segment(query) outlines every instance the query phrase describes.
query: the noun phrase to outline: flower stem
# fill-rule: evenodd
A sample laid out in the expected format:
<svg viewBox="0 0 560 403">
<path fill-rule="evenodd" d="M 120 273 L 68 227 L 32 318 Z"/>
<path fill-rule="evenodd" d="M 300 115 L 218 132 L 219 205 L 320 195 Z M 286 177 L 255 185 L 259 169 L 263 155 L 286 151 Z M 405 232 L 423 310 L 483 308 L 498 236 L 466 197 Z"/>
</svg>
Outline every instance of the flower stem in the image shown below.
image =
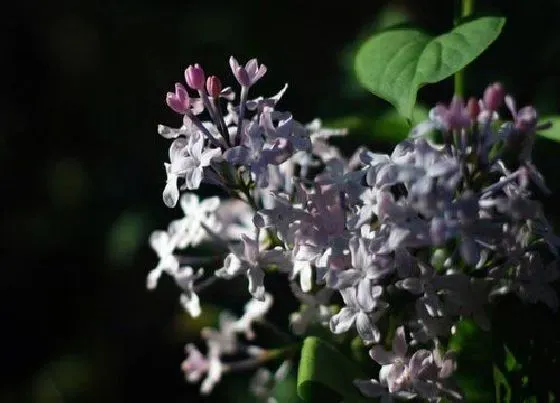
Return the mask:
<svg viewBox="0 0 560 403">
<path fill-rule="evenodd" d="M 454 25 L 458 24 L 460 20 L 471 15 L 474 11 L 474 0 L 460 0 L 460 3 L 458 9 L 457 17 Z M 454 74 L 454 94 L 460 96 L 464 97 L 465 77 L 465 69 L 462 69 Z"/>
<path fill-rule="evenodd" d="M 282 348 L 271 350 L 266 350 L 261 354 L 255 358 L 229 363 L 224 363 L 224 372 L 234 372 L 254 369 L 259 367 L 268 362 L 284 358 L 288 358 L 294 355 L 301 347 L 300 343 L 296 343 Z"/>
<path fill-rule="evenodd" d="M 245 114 L 246 104 L 248 97 L 248 92 L 249 88 L 245 86 L 241 86 L 241 90 L 239 106 L 238 125 L 235 146 L 239 146 L 241 144 L 242 124 Z"/>
</svg>

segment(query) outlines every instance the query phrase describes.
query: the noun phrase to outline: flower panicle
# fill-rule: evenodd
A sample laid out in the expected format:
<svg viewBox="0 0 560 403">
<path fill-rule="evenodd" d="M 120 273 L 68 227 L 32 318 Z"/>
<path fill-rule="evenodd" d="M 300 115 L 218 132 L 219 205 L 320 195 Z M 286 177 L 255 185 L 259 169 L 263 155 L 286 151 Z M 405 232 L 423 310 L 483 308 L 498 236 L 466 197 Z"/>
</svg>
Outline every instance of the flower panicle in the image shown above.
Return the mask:
<svg viewBox="0 0 560 403">
<path fill-rule="evenodd" d="M 364 395 L 386 399 L 407 398 L 462 400 L 462 395 L 451 377 L 457 364 L 452 351 L 444 352 L 440 340 L 449 337 L 456 322 L 469 317 L 485 330 L 489 328 L 487 305 L 509 292 L 528 302 L 543 303 L 556 310 L 560 304 L 552 283 L 560 277 L 557 262 L 560 239 L 553 233 L 535 194 L 548 189 L 531 156 L 539 116 L 531 105 L 519 109 L 500 83 L 491 84 L 479 99 L 454 97 L 449 104 L 438 104 L 430 111 L 429 118 L 415 127 L 388 155 L 372 152 L 363 146 L 348 158 L 329 142 L 330 137 L 346 135 L 347 130 L 324 128 L 319 118 L 305 125 L 277 107 L 288 86 L 275 95 L 250 98 L 249 93 L 268 70 L 254 58 L 242 65 L 233 56 L 229 62 L 234 79 L 240 87 L 240 98 L 216 76 L 207 77 L 199 64 L 190 65 L 185 72 L 186 87 L 180 83 L 166 96 L 168 106 L 183 117 L 179 129 L 158 125 L 159 135 L 171 140 L 163 199 L 168 208 L 180 204 L 184 217 L 171 223 L 166 231 L 155 231 L 149 240 L 160 261 L 148 276 L 148 287 L 152 289 L 163 272 L 173 277 L 182 290 L 181 303 L 193 317 L 201 313 L 199 294 L 214 281 L 225 281 L 240 276 L 246 278 L 249 301 L 244 315 L 238 318 L 226 313 L 221 315 L 219 329 L 204 329 L 202 335 L 208 347 L 206 356 L 189 343 L 183 369 L 188 382 L 202 381 L 201 392 L 208 393 L 225 372 L 258 367 L 273 356 L 255 344 L 259 335 L 253 325 L 264 324 L 274 301 L 266 286 L 268 273 L 275 272 L 288 278 L 291 292 L 302 307 L 289 315 L 290 327 L 286 332 L 276 329 L 281 342 L 289 342 L 316 326 L 326 327 L 334 334 L 355 332 L 370 349 L 370 357 L 382 366 L 376 378 L 354 382 Z M 218 269 L 213 273 L 194 268 L 205 259 L 180 255 L 182 250 L 207 242 L 215 247 Z M 270 398 L 272 372 L 257 372 L 252 385 L 256 395 Z M 391 352 L 380 346 L 390 329 L 383 318 L 397 310 L 398 322 Z M 201 199 L 193 193 L 204 183 L 218 188 L 226 196 Z M 500 111 L 508 108 L 511 119 L 497 125 Z M 241 353 L 248 359 L 233 362 L 223 359 Z M 335 295 L 343 302 L 339 310 L 332 307 Z M 187 88 L 198 93 L 198 97 L 191 96 Z"/>
</svg>

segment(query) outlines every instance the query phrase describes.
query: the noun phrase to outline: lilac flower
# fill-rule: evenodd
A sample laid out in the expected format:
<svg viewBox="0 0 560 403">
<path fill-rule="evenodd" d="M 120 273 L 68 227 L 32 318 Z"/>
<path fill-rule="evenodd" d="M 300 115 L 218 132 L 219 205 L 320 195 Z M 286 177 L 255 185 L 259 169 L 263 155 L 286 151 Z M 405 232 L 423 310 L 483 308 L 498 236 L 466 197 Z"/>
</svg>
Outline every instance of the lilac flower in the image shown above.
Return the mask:
<svg viewBox="0 0 560 403">
<path fill-rule="evenodd" d="M 442 355 L 438 353 L 436 356 L 430 351 L 422 349 L 415 352 L 411 357 L 407 356 L 408 347 L 405 336 L 404 327 L 400 326 L 396 331 L 393 342 L 391 351 L 386 351 L 379 345 L 373 347 L 370 351 L 370 357 L 381 365 L 379 376 L 379 381 L 373 380 L 367 381 L 357 380 L 354 384 L 368 397 L 380 397 L 385 401 L 391 401 L 393 397 L 403 399 L 410 399 L 418 397 L 432 401 L 439 397 L 450 394 L 455 397 L 460 396 L 455 392 L 442 387 L 441 379 L 449 378 L 455 367 L 451 354 Z"/>
<path fill-rule="evenodd" d="M 516 268 L 513 280 L 504 280 L 501 286 L 493 290 L 491 295 L 504 294 L 510 292 L 514 292 L 520 296 L 523 300 L 533 303 L 542 302 L 547 305 L 552 309 L 556 311 L 559 305 L 557 293 L 551 284 L 560 277 L 560 271 L 556 260 L 545 266 L 538 254 L 526 252 Z"/>
<path fill-rule="evenodd" d="M 185 350 L 188 356 L 181 365 L 183 371 L 188 382 L 194 383 L 199 381 L 205 373 L 207 373 L 210 365 L 209 360 L 205 358 L 203 354 L 198 350 L 194 344 L 188 344 L 185 346 Z"/>
<path fill-rule="evenodd" d="M 166 273 L 175 279 L 175 281 L 183 291 L 180 298 L 181 303 L 185 309 L 192 317 L 196 317 L 200 315 L 201 311 L 198 297 L 194 290 L 194 281 L 200 278 L 203 273 L 202 269 L 195 272 L 193 268 L 189 266 L 180 266 L 179 261 L 173 252 L 177 244 L 177 237 L 173 234 L 169 235 L 166 231 L 153 231 L 149 242 L 160 258 L 158 265 L 148 274 L 147 281 L 147 289 L 154 289 L 162 273 Z"/>
<path fill-rule="evenodd" d="M 275 386 L 287 377 L 290 369 L 291 363 L 290 361 L 286 360 L 280 366 L 273 374 L 267 368 L 259 368 L 252 378 L 250 382 L 249 388 L 254 396 L 261 402 L 266 403 L 278 403 L 277 399 L 273 396 Z"/>
<path fill-rule="evenodd" d="M 256 110 L 262 112 L 266 108 L 274 108 L 283 96 L 286 91 L 288 87 L 287 82 L 282 89 L 278 93 L 273 96 L 268 98 L 260 97 L 252 100 L 248 100 L 246 104 L 248 111 L 254 111 Z"/>
<path fill-rule="evenodd" d="M 191 113 L 194 115 L 198 115 L 203 111 L 204 107 L 201 100 L 196 98 L 190 98 L 189 94 L 182 84 L 176 82 L 175 87 L 175 93 L 168 92 L 166 96 L 166 102 L 169 107 L 176 112 L 180 114 L 186 114 Z"/>
<path fill-rule="evenodd" d="M 345 306 L 336 314 L 330 319 L 330 328 L 333 333 L 338 334 L 346 332 L 355 324 L 359 335 L 365 343 L 370 343 L 379 342 L 381 336 L 376 324 L 385 311 L 387 304 L 379 300 L 382 292 L 382 287 L 378 286 L 372 286 L 365 292 L 358 293 L 357 287 L 350 287 L 340 290 Z"/>
<path fill-rule="evenodd" d="M 202 276 L 203 270 L 201 269 L 196 273 L 193 268 L 189 266 L 183 266 L 173 275 L 178 286 L 182 288 L 183 292 L 180 297 L 181 304 L 188 313 L 193 317 L 198 317 L 201 312 L 199 298 L 194 289 L 194 281 Z"/>
<path fill-rule="evenodd" d="M 208 361 L 209 364 L 206 378 L 202 381 L 201 386 L 201 394 L 206 395 L 210 393 L 214 387 L 221 379 L 222 373 L 224 368 L 220 358 L 220 351 L 218 347 L 211 344 L 209 344 Z"/>
<path fill-rule="evenodd" d="M 225 278 L 231 278 L 240 274 L 246 274 L 249 282 L 249 292 L 255 299 L 264 301 L 265 297 L 264 278 L 264 268 L 271 265 L 277 265 L 283 268 L 287 265 L 286 257 L 281 249 L 276 249 L 259 252 L 258 242 L 243 235 L 242 238 L 243 243 L 241 248 L 231 248 L 234 250 L 225 258 L 223 267 L 214 273 L 218 276 Z"/>
<path fill-rule="evenodd" d="M 251 59 L 246 63 L 245 67 L 239 65 L 238 61 L 232 56 L 231 56 L 229 61 L 231 69 L 235 77 L 241 86 L 246 87 L 250 87 L 257 81 L 264 76 L 267 70 L 266 66 L 264 64 L 258 65 L 257 59 Z"/>
<path fill-rule="evenodd" d="M 266 144 L 263 135 L 263 128 L 254 122 L 251 122 L 243 127 L 241 145 L 230 148 L 225 152 L 223 156 L 225 160 L 232 164 L 250 166 L 252 177 L 260 188 L 266 188 L 268 185 L 268 171 L 267 167 L 269 164 L 278 165 L 284 162 L 293 152 L 285 141 L 279 140 L 273 144 Z"/>
<path fill-rule="evenodd" d="M 261 300 L 254 298 L 249 301 L 245 306 L 245 313 L 235 322 L 234 327 L 237 331 L 245 332 L 247 339 L 251 340 L 255 338 L 255 335 L 251 327 L 253 323 L 262 320 L 271 308 L 273 303 L 273 296 L 265 292 L 263 300 Z"/>
<path fill-rule="evenodd" d="M 175 237 L 175 244 L 177 248 L 183 249 L 189 246 L 197 246 L 204 240 L 208 238 L 208 230 L 215 227 L 216 220 L 215 213 L 220 205 L 220 199 L 217 197 L 211 197 L 201 201 L 197 195 L 192 193 L 184 193 L 181 197 L 180 204 L 184 217 L 171 223 L 169 229 L 169 233 Z"/>
<path fill-rule="evenodd" d="M 157 255 L 159 259 L 158 265 L 152 270 L 150 272 L 147 277 L 147 289 L 154 289 L 157 285 L 157 283 L 162 273 L 165 272 L 173 274 L 179 269 L 179 262 L 173 253 L 176 246 L 175 239 L 169 236 L 167 232 L 158 230 L 150 234 L 150 245 Z"/>
<path fill-rule="evenodd" d="M 172 168 L 178 175 L 184 175 L 185 181 L 185 186 L 190 190 L 198 189 L 202 180 L 203 172 L 203 168 L 209 166 L 213 158 L 219 157 L 222 151 L 218 148 L 208 148 L 204 151 L 204 139 L 201 133 L 197 133 L 191 136 L 185 149 L 188 154 L 177 160 Z"/>
<path fill-rule="evenodd" d="M 326 287 L 314 294 L 306 293 L 295 283 L 291 281 L 290 286 L 293 293 L 302 304 L 301 312 L 295 312 L 290 315 L 290 322 L 293 332 L 298 335 L 301 335 L 305 333 L 308 326 L 314 323 L 319 323 L 322 325 L 328 325 L 330 319 L 333 314 L 327 305 L 334 291 Z"/>
<path fill-rule="evenodd" d="M 191 64 L 185 71 L 185 80 L 190 88 L 194 90 L 200 90 L 204 89 L 205 81 L 205 75 L 203 70 L 198 63 L 193 66 Z"/>
<path fill-rule="evenodd" d="M 237 336 L 238 331 L 237 324 L 237 318 L 227 311 L 222 311 L 219 316 L 219 325 L 218 329 L 208 327 L 204 327 L 201 332 L 201 336 L 205 339 L 209 347 L 212 346 L 215 350 L 219 351 L 219 355 L 224 354 L 228 354 L 230 355 L 238 353 L 240 348 Z"/>
<path fill-rule="evenodd" d="M 487 87 L 484 92 L 483 99 L 483 104 L 484 108 L 491 111 L 495 111 L 499 109 L 503 102 L 505 93 L 504 94 L 504 89 L 500 82 L 496 82 Z"/>
<path fill-rule="evenodd" d="M 462 98 L 458 96 L 454 96 L 449 107 L 441 105 L 436 106 L 430 113 L 431 119 L 437 122 L 438 125 L 448 130 L 458 130 L 470 127 L 471 123 L 471 118 L 468 109 L 466 108 Z"/>
<path fill-rule="evenodd" d="M 169 208 L 173 208 L 176 204 L 179 199 L 180 195 L 179 191 L 177 187 L 177 182 L 178 176 L 172 172 L 172 165 L 168 163 L 164 163 L 166 174 L 166 184 L 163 191 L 162 196 L 165 205 Z"/>
<path fill-rule="evenodd" d="M 309 222 L 313 218 L 305 211 L 295 207 L 291 202 L 281 195 L 272 195 L 275 204 L 274 208 L 261 210 L 256 213 L 253 220 L 256 227 L 261 228 L 275 228 L 280 236 L 281 239 L 288 240 L 290 224 L 296 221 L 304 221 Z"/>
<path fill-rule="evenodd" d="M 224 200 L 220 202 L 215 214 L 215 222 L 211 228 L 213 228 L 216 235 L 227 241 L 236 241 L 240 239 L 242 235 L 254 234 L 256 229 L 254 222 L 253 224 L 254 212 L 252 209 L 247 203 L 240 200 Z"/>
</svg>

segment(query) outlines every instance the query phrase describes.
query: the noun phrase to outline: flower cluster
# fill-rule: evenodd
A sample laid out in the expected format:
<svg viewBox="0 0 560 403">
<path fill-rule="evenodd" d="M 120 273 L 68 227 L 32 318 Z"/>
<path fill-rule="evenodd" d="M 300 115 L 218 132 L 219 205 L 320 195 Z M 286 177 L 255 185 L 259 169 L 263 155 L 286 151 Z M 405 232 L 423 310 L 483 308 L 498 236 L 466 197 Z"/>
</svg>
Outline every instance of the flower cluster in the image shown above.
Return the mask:
<svg viewBox="0 0 560 403">
<path fill-rule="evenodd" d="M 172 140 L 165 168 L 167 178 L 162 198 L 169 208 L 179 203 L 186 217 L 171 223 L 167 231 L 155 231 L 150 240 L 161 261 L 148 277 L 148 287 L 152 289 L 163 271 L 172 276 L 183 290 L 181 302 L 193 317 L 201 314 L 198 293 L 213 280 L 245 276 L 252 299 L 243 318 L 222 317 L 219 331 L 205 329 L 203 335 L 209 345 L 207 358 L 191 344 L 183 367 L 188 381 L 196 381 L 206 374 L 201 390 L 207 393 L 226 371 L 264 363 L 269 357 L 280 358 L 254 346 L 240 350 L 237 337 L 242 332 L 248 341 L 256 338 L 250 324 L 263 320 L 272 302 L 263 282 L 269 270 L 286 274 L 294 294 L 303 307 L 289 317 L 294 335 L 304 335 L 309 326 L 328 326 L 334 335 L 355 330 L 370 350 L 371 358 L 381 366 L 377 377 L 354 382 L 365 396 L 392 398 L 421 398 L 429 401 L 462 399 L 451 378 L 456 365 L 452 352 L 444 352 L 444 346 L 458 320 L 469 317 L 485 330 L 490 327 L 486 306 L 501 294 L 514 293 L 527 302 L 541 302 L 557 310 L 559 302 L 551 284 L 559 275 L 557 264 L 559 239 L 553 233 L 539 203 L 532 198 L 535 192 L 549 192 L 530 155 L 538 124 L 536 111 L 531 106 L 518 109 L 499 83 L 488 86 L 481 100 L 454 97 L 450 104 L 433 107 L 428 120 L 415 127 L 408 138 L 397 145 L 389 156 L 361 148 L 348 159 L 329 143 L 329 137 L 346 135 L 346 130 L 323 128 L 319 119 L 304 125 L 276 107 L 288 86 L 273 96 L 249 99 L 249 89 L 266 74 L 267 68 L 253 59 L 241 66 L 232 56 L 229 65 L 240 87 L 239 102 L 234 103 L 236 94 L 215 76 L 207 77 L 198 64 L 185 70 L 185 82 L 198 95 L 194 98 L 181 82 L 167 96 L 167 105 L 183 117 L 181 128 L 158 126 L 159 135 Z M 205 280 L 202 269 L 194 270 L 197 259 L 179 255 L 179 250 L 207 241 L 224 251 L 221 267 Z M 198 189 L 201 183 L 216 185 L 230 197 L 200 200 L 194 194 L 180 191 Z M 251 356 L 245 361 L 224 363 L 222 357 L 241 352 Z M 385 351 L 379 343 L 394 331 L 393 351 Z M 497 113 L 506 105 L 513 119 L 503 122 Z M 330 305 L 337 300 L 343 304 L 338 311 Z M 252 386 L 267 396 L 265 387 Z M 199 118 L 204 111 L 210 120 Z"/>
</svg>

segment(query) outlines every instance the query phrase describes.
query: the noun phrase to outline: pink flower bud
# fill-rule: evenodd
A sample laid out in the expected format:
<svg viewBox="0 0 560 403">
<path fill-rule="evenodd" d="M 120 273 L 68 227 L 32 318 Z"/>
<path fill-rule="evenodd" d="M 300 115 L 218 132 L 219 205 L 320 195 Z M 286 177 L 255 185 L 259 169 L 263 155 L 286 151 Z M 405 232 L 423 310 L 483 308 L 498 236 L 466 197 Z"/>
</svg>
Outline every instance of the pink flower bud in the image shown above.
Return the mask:
<svg viewBox="0 0 560 403">
<path fill-rule="evenodd" d="M 194 65 L 194 68 L 191 64 L 185 71 L 185 79 L 190 88 L 197 90 L 203 90 L 205 83 L 205 75 L 203 70 L 198 63 Z"/>
<path fill-rule="evenodd" d="M 480 107 L 478 101 L 473 97 L 471 97 L 468 101 L 467 108 L 470 118 L 474 121 L 476 121 L 480 112 Z"/>
<path fill-rule="evenodd" d="M 492 84 L 484 91 L 483 100 L 485 107 L 491 111 L 495 111 L 499 109 L 502 104 L 504 97 L 505 93 L 502 85 L 498 82 Z"/>
<path fill-rule="evenodd" d="M 218 99 L 222 89 L 222 85 L 220 79 L 216 76 L 209 76 L 207 80 L 206 86 L 208 94 L 214 99 Z"/>
</svg>

